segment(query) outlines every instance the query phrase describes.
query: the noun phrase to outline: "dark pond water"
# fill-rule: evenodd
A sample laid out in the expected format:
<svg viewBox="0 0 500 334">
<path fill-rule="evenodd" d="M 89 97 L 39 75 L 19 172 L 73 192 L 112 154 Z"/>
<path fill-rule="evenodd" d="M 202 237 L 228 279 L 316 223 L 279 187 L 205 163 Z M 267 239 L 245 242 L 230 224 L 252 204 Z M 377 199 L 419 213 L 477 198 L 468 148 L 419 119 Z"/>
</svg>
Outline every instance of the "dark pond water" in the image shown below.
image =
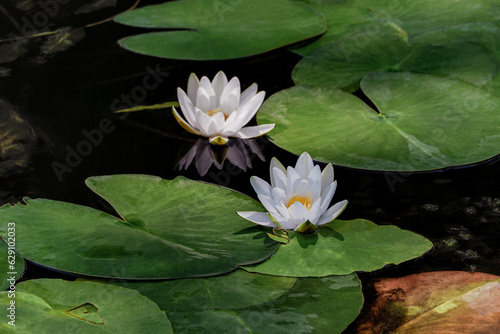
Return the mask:
<svg viewBox="0 0 500 334">
<path fill-rule="evenodd" d="M 300 57 L 286 50 L 280 50 L 240 60 L 202 62 L 167 60 L 133 54 L 118 47 L 117 39 L 140 31 L 109 22 L 74 31 L 74 42 L 63 51 L 51 45 L 48 36 L 24 40 L 13 50 L 11 41 L 0 43 L 0 96 L 1 126 L 18 129 L 17 142 L 22 144 L 8 153 L 6 148 L 2 147 L 0 200 L 2 204 L 20 201 L 23 197 L 55 199 L 102 208 L 101 203 L 84 185 L 84 180 L 89 176 L 129 173 L 151 174 L 167 178 L 184 175 L 190 178 L 223 185 L 255 197 L 249 182 L 249 176 L 258 175 L 267 180 L 269 160 L 275 156 L 285 165 L 295 164 L 296 156 L 279 148 L 264 137 L 256 141 L 262 155 L 250 154 L 251 167 L 245 171 L 226 161 L 220 170 L 214 165 L 201 177 L 194 165 L 180 171 L 177 164 L 197 140 L 177 125 L 169 109 L 114 115 L 114 110 L 140 104 L 147 105 L 176 100 L 176 87 L 185 87 L 190 73 L 212 77 L 221 69 L 230 77 L 237 75 L 245 87 L 256 81 L 267 96 L 293 85 L 289 75 Z M 356 170 L 335 166 L 335 176 L 339 186 L 334 200 L 349 199 L 349 204 L 340 219 L 364 218 L 382 224 L 392 224 L 421 234 L 434 242 L 434 249 L 419 259 L 369 273 L 360 273 L 368 307 L 372 296 L 371 282 L 382 277 L 397 277 L 427 271 L 454 270 L 500 274 L 500 177 L 500 161 L 494 159 L 472 166 L 426 173 L 389 174 Z M 89 13 L 74 14 L 86 2 L 74 1 L 61 6 L 57 14 L 38 30 L 49 31 L 62 27 L 80 28 L 107 18 L 133 5 L 134 1 L 121 1 L 118 5 Z M 12 33 L 19 34 L 26 21 L 31 22 L 39 9 L 32 1 L 11 1 L 2 1 L 0 8 L 0 36 L 5 37 Z M 23 279 L 68 276 L 30 264 Z M 17 122 L 12 121 L 12 115 L 16 115 Z M 353 332 L 354 324 L 346 332 Z M 148 85 L 144 80 L 149 74 Z"/>
</svg>

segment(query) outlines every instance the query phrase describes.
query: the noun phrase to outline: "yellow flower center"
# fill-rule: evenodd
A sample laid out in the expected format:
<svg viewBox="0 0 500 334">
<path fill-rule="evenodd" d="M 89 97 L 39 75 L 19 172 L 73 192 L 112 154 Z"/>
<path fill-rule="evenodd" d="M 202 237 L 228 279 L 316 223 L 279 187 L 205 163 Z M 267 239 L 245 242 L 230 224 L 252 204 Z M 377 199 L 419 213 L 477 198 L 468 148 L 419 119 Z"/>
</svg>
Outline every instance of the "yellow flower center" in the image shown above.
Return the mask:
<svg viewBox="0 0 500 334">
<path fill-rule="evenodd" d="M 211 110 L 210 111 L 209 109 L 207 113 L 210 117 L 220 112 L 220 108 L 216 108 Z M 228 118 L 228 117 L 225 113 L 224 116 L 225 120 L 229 119 Z"/>
<path fill-rule="evenodd" d="M 310 197 L 309 192 L 306 197 L 296 195 L 291 198 L 287 203 L 287 208 L 289 207 L 296 202 L 300 202 L 301 203 L 305 206 L 307 210 L 310 210 L 312 205 L 312 201 Z"/>
</svg>

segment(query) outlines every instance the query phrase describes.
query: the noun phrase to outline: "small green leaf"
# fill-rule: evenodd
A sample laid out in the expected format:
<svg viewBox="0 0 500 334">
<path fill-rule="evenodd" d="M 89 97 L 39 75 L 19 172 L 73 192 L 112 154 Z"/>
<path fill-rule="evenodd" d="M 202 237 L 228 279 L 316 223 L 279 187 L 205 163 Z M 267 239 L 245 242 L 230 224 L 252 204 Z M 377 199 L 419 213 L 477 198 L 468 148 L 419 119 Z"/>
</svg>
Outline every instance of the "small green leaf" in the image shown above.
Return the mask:
<svg viewBox="0 0 500 334">
<path fill-rule="evenodd" d="M 310 234 L 304 234 L 290 231 L 290 242 L 286 245 L 282 244 L 273 257 L 255 266 L 243 267 L 246 271 L 272 275 L 299 277 L 319 277 L 333 275 L 343 275 L 359 271 L 373 271 L 391 263 L 397 264 L 420 256 L 432 248 L 432 243 L 420 235 L 389 225 L 380 226 L 363 219 L 347 221 L 335 220 L 327 225 L 319 227 L 316 233 Z"/>
<path fill-rule="evenodd" d="M 138 106 L 130 108 L 122 109 L 114 112 L 118 113 L 127 112 L 132 112 L 146 110 L 151 110 L 162 109 L 172 107 L 179 107 L 179 103 L 177 102 L 166 102 L 164 103 L 147 106 Z"/>
<path fill-rule="evenodd" d="M 318 226 L 312 223 L 308 220 L 297 227 L 295 231 L 301 233 L 305 234 L 309 234 L 315 232 L 318 228 Z"/>
</svg>

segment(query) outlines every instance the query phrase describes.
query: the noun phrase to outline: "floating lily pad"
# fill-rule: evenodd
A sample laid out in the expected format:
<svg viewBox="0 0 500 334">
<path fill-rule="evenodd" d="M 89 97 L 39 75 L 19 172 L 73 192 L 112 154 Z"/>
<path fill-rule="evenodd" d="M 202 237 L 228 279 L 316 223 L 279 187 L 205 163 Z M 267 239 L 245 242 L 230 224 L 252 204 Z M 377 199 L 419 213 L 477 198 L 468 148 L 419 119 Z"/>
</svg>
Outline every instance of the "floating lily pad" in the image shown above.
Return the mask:
<svg viewBox="0 0 500 334">
<path fill-rule="evenodd" d="M 374 283 L 378 296 L 367 315 L 359 320 L 360 325 L 358 329 L 369 328 L 377 332 L 384 330 L 394 333 L 410 333 L 414 334 L 435 333 L 454 333 L 458 334 L 473 333 L 498 333 L 500 326 L 500 277 L 491 274 L 452 271 L 448 272 L 431 272 L 416 274 L 399 278 L 386 278 Z"/>
<path fill-rule="evenodd" d="M 17 233 L 24 237 L 17 241 L 17 249 L 25 258 L 49 267 L 69 272 L 95 276 L 129 278 L 177 278 L 216 275 L 234 270 L 238 265 L 256 263 L 269 257 L 279 247 L 267 237 L 263 227 L 258 227 L 235 214 L 236 210 L 255 210 L 261 207 L 259 203 L 239 193 L 216 186 L 188 180 L 180 176 L 172 181 L 145 175 L 118 175 L 89 178 L 86 183 L 92 190 L 107 200 L 119 214 L 121 219 L 89 207 L 44 199 L 26 200 L 26 205 L 5 206 L 0 209 L 1 221 L 15 221 Z M 4 228 L 0 234 L 6 235 Z"/>
<path fill-rule="evenodd" d="M 298 86 L 279 92 L 266 101 L 257 116 L 260 124 L 274 123 L 278 124 L 270 135 L 276 144 L 296 154 L 306 151 L 315 159 L 339 165 L 372 170 L 401 171 L 423 171 L 475 163 L 492 157 L 500 153 L 500 114 L 498 108 L 500 101 L 498 96 L 468 83 L 426 75 L 407 73 L 372 73 L 361 80 L 361 89 L 375 105 L 378 112 L 351 94 L 329 89 Z"/>
<path fill-rule="evenodd" d="M 497 2 L 486 0 L 480 0 L 472 2 L 467 0 L 439 1 L 428 0 L 404 2 L 397 0 L 382 1 L 374 0 L 357 0 L 339 4 L 340 1 L 322 0 L 300 0 L 310 5 L 326 16 L 328 23 L 328 30 L 324 36 L 313 43 L 294 50 L 301 55 L 309 55 L 313 50 L 334 42 L 339 42 L 342 48 L 342 40 L 347 40 L 349 44 L 355 43 L 360 48 L 366 49 L 366 45 L 381 32 L 392 34 L 411 44 L 439 44 L 458 41 L 472 41 L 497 52 L 500 30 L 496 23 L 500 17 L 500 9 Z"/>
<path fill-rule="evenodd" d="M 36 327 L 37 333 L 172 333 L 172 328 L 168 319 L 156 304 L 136 291 L 115 286 L 89 282 L 73 282 L 50 279 L 40 279 L 23 282 L 17 285 L 15 299 L 9 298 L 7 292 L 0 292 L 0 300 L 2 319 L 0 326 L 1 333 L 32 333 Z M 12 300 L 14 300 L 15 327 L 7 322 L 13 320 L 7 316 L 11 313 L 8 309 Z"/>
<path fill-rule="evenodd" d="M 239 309 L 266 303 L 281 297 L 290 291 L 296 283 L 297 279 L 290 277 L 278 277 L 249 273 L 243 270 L 238 270 L 232 273 L 220 276 L 204 278 L 173 280 L 158 282 L 111 282 L 113 284 L 132 289 L 137 289 L 142 295 L 154 297 L 161 309 L 180 310 L 233 309 Z"/>
<path fill-rule="evenodd" d="M 354 275 L 299 279 L 245 273 L 238 271 L 225 276 L 200 279 L 178 280 L 154 283 L 113 283 L 136 289 L 156 302 L 167 314 L 176 333 L 236 333 L 240 332 L 261 333 L 341 333 L 358 315 L 363 302 L 359 279 Z"/>
<path fill-rule="evenodd" d="M 21 276 L 24 270 L 24 260 L 21 255 L 15 252 L 15 242 L 14 243 L 7 237 L 5 242 L 0 239 L 0 291 L 9 288 L 12 283 L 18 280 Z M 7 242 L 11 242 L 11 246 L 14 246 L 9 249 Z M 11 281 L 11 277 L 15 277 L 13 281 Z"/>
<path fill-rule="evenodd" d="M 127 37 L 119 41 L 121 46 L 131 51 L 152 56 L 179 59 L 206 60 L 239 58 L 262 53 L 287 45 L 308 39 L 321 34 L 326 30 L 325 18 L 310 7 L 295 1 L 285 0 L 261 0 L 245 1 L 223 0 L 214 1 L 196 0 L 182 0 L 144 7 L 121 15 L 115 18 L 115 22 L 138 27 L 161 29 L 183 29 L 174 31 L 158 31 Z"/>
<path fill-rule="evenodd" d="M 304 59 L 294 68 L 293 77 L 296 84 L 303 84 L 342 89 L 352 92 L 359 88 L 359 83 L 369 72 L 407 72 L 422 73 L 462 80 L 477 85 L 483 85 L 489 82 L 496 74 L 497 62 L 492 52 L 480 46 L 470 43 L 457 43 L 438 45 L 428 45 L 410 46 L 398 36 L 379 35 L 372 38 L 360 48 L 355 39 L 329 44 L 317 50 Z"/>
<path fill-rule="evenodd" d="M 265 274 L 298 277 L 317 277 L 333 275 L 343 275 L 358 271 L 372 271 L 383 267 L 388 264 L 397 264 L 420 256 L 432 248 L 432 243 L 420 235 L 400 229 L 394 225 L 380 226 L 362 219 L 347 221 L 335 220 L 326 226 L 321 226 L 315 234 L 303 234 L 295 232 L 290 233 L 290 240 L 288 244 L 282 244 L 274 256 L 268 260 L 258 265 L 244 268 L 246 270 Z"/>
</svg>

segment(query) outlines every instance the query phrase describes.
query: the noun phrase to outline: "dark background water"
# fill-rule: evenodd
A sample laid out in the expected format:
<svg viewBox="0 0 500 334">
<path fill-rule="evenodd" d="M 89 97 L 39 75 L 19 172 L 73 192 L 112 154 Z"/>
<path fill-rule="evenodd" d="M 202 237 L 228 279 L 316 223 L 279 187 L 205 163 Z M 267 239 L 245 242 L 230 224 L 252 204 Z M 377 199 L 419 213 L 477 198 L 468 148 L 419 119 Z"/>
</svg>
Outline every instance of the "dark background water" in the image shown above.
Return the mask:
<svg viewBox="0 0 500 334">
<path fill-rule="evenodd" d="M 5 109 L 14 110 L 35 134 L 23 139 L 28 161 L 26 166 L 6 171 L 0 176 L 0 199 L 2 203 L 15 203 L 25 197 L 54 199 L 102 208 L 102 202 L 85 187 L 84 180 L 89 176 L 129 173 L 151 174 L 170 179 L 178 175 L 223 185 L 255 197 L 249 182 L 250 175 L 258 175 L 268 181 L 269 160 L 275 156 L 285 165 L 294 165 L 298 157 L 278 147 L 265 138 L 257 139 L 266 161 L 251 155 L 252 168 L 244 171 L 225 161 L 221 171 L 215 165 L 202 178 L 194 166 L 180 172 L 176 165 L 197 139 L 186 132 L 177 124 L 169 109 L 122 114 L 112 113 L 117 107 L 124 108 L 135 104 L 148 105 L 176 100 L 176 87 L 186 88 L 189 73 L 212 77 L 221 69 L 229 77 L 238 76 L 244 88 L 256 81 L 267 97 L 278 91 L 293 85 L 290 74 L 300 57 L 285 49 L 243 59 L 210 62 L 168 60 L 134 54 L 120 48 L 116 42 L 119 38 L 143 31 L 109 22 L 81 29 L 85 36 L 65 51 L 43 53 L 48 37 L 30 38 L 14 51 L 9 49 L 10 42 L 0 43 L 0 98 L 10 104 Z M 454 270 L 500 274 L 500 209 L 499 180 L 500 162 L 494 158 L 478 165 L 424 173 L 393 174 L 356 170 L 334 165 L 339 186 L 333 201 L 348 200 L 349 205 L 339 218 L 344 219 L 364 218 L 380 224 L 392 224 L 421 234 L 434 243 L 434 249 L 420 258 L 395 266 L 390 266 L 371 273 L 358 273 L 364 286 L 368 306 L 373 295 L 370 284 L 381 277 L 397 277 L 427 271 Z M 39 31 L 49 31 L 68 26 L 78 28 L 107 18 L 133 5 L 134 1 L 122 1 L 116 6 L 86 14 L 74 14 L 86 1 L 73 1 L 65 5 Z M 19 34 L 25 21 L 31 22 L 40 8 L 32 1 L 10 1 L 1 3 L 0 36 L 5 37 L 12 33 Z M 31 264 L 22 279 L 42 277 L 69 277 Z M 144 89 L 144 79 L 152 70 L 162 72 L 154 89 Z M 54 166 L 67 165 L 68 153 L 79 148 L 86 153 L 80 158 L 71 157 L 72 166 L 62 172 L 54 170 Z M 95 143 L 85 146 L 82 142 L 89 141 L 85 134 L 98 132 L 105 121 L 107 133 L 94 137 Z M 148 1 L 145 5 L 165 1 Z"/>
</svg>

